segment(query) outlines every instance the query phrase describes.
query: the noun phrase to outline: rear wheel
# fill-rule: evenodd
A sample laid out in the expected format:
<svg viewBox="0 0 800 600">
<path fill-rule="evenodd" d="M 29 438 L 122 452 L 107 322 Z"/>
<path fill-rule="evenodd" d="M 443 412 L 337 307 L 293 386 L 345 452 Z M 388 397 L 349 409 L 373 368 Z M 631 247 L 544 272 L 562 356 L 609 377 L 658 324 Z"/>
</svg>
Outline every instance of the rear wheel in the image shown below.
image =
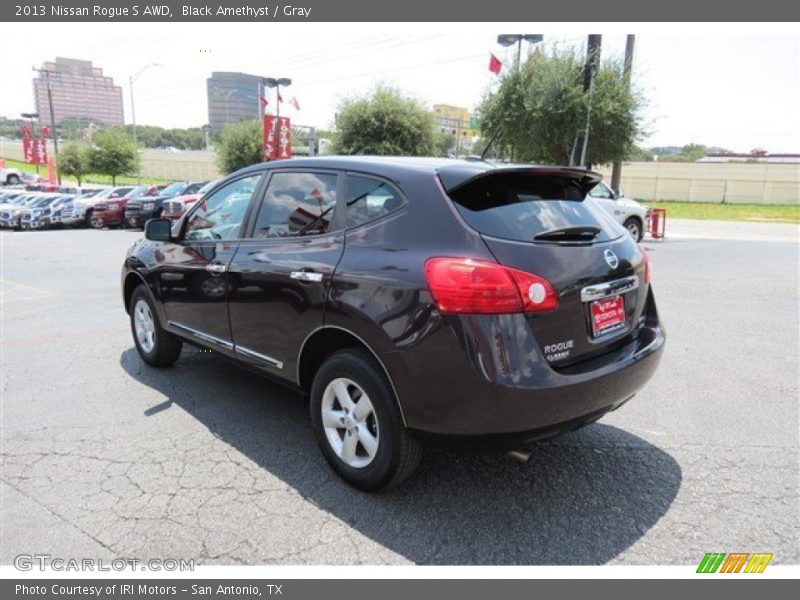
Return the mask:
<svg viewBox="0 0 800 600">
<path fill-rule="evenodd" d="M 642 222 L 638 219 L 634 217 L 630 217 L 624 222 L 624 226 L 628 231 L 634 241 L 638 242 L 642 240 L 643 236 L 643 231 Z"/>
<path fill-rule="evenodd" d="M 87 209 L 87 210 L 84 217 L 84 223 L 86 227 L 93 227 L 92 222 L 92 216 L 93 210 L 91 209 Z"/>
<path fill-rule="evenodd" d="M 138 353 L 145 362 L 155 367 L 165 367 L 173 365 L 179 358 L 182 347 L 181 340 L 161 327 L 153 302 L 144 285 L 140 285 L 132 294 L 129 309 L 132 333 Z"/>
<path fill-rule="evenodd" d="M 414 472 L 422 456 L 422 445 L 406 431 L 397 401 L 384 373 L 371 356 L 361 350 L 344 350 L 334 354 L 323 363 L 313 381 L 310 397 L 311 420 L 316 437 L 324 456 L 333 469 L 348 483 L 364 491 L 377 491 L 398 484 Z"/>
<path fill-rule="evenodd" d="M 9 174 L 6 180 L 6 184 L 9 185 L 19 185 L 21 181 L 19 177 L 15 174 Z"/>
</svg>

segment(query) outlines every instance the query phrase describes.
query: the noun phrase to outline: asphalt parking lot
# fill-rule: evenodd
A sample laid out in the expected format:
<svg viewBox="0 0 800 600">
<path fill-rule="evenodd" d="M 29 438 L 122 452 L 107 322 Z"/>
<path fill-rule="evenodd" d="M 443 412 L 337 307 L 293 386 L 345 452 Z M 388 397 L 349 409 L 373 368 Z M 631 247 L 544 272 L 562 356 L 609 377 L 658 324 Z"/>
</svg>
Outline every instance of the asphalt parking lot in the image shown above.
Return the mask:
<svg viewBox="0 0 800 600">
<path fill-rule="evenodd" d="M 59 557 L 195 558 L 198 564 L 697 564 L 706 552 L 773 552 L 773 564 L 800 563 L 798 424 L 798 227 L 782 225 L 671 222 L 672 239 L 649 243 L 658 306 L 670 338 L 659 373 L 632 402 L 584 430 L 538 446 L 529 463 L 523 465 L 503 456 L 428 452 L 416 476 L 397 489 L 368 496 L 350 488 L 328 470 L 314 442 L 302 398 L 206 353 L 187 348 L 175 368 L 161 371 L 144 366 L 134 350 L 119 288 L 119 270 L 125 250 L 140 232 L 82 230 L 0 233 L 2 312 L 2 443 L 0 563 L 9 564 L 18 553 L 47 553 Z"/>
</svg>

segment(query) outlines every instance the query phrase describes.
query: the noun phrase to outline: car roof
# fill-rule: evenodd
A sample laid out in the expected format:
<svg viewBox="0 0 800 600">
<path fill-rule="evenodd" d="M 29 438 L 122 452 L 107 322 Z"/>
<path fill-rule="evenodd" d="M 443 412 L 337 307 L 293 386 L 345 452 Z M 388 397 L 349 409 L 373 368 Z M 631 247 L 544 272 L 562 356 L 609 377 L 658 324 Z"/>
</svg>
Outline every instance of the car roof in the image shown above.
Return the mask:
<svg viewBox="0 0 800 600">
<path fill-rule="evenodd" d="M 526 172 L 565 177 L 584 182 L 589 188 L 602 179 L 601 175 L 581 167 L 505 163 L 483 160 L 479 158 L 459 159 L 427 157 L 375 156 L 326 156 L 298 158 L 261 163 L 241 170 L 240 174 L 267 169 L 288 168 L 312 168 L 361 171 L 394 179 L 411 175 L 435 174 L 439 176 L 445 188 L 450 191 L 474 179 L 490 173 L 521 173 Z"/>
</svg>

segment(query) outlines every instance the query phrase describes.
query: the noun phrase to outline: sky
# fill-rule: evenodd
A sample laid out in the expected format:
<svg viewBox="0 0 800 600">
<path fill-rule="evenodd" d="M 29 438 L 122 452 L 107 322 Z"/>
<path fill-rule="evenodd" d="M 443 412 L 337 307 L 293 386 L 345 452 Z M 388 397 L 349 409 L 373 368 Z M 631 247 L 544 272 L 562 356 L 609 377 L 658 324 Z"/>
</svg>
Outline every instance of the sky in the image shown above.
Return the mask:
<svg viewBox="0 0 800 600">
<path fill-rule="evenodd" d="M 0 38 L 0 115 L 11 117 L 33 110 L 32 67 L 60 56 L 90 60 L 123 87 L 126 123 L 130 121 L 129 77 L 151 61 L 160 64 L 143 72 L 135 82 L 136 123 L 169 127 L 199 126 L 207 122 L 206 79 L 212 71 L 238 71 L 272 77 L 290 77 L 294 82 L 283 98 L 297 97 L 301 111 L 282 105 L 295 124 L 329 128 L 343 98 L 366 93 L 378 83 L 392 84 L 430 106 L 439 103 L 475 108 L 485 91 L 497 85 L 498 78 L 487 70 L 490 51 L 511 65 L 514 52 L 496 45 L 498 33 L 543 33 L 546 46 L 585 48 L 586 33 L 603 33 L 603 58 L 622 58 L 626 33 L 636 33 L 634 78 L 649 101 L 644 115 L 649 135 L 642 143 L 647 147 L 699 143 L 745 152 L 758 147 L 773 152 L 800 152 L 800 32 L 787 24 L 734 26 L 667 24 L 466 24 L 460 23 L 426 24 L 378 23 L 354 24 L 297 23 L 98 23 L 74 24 L 26 23 L 6 28 Z"/>
</svg>

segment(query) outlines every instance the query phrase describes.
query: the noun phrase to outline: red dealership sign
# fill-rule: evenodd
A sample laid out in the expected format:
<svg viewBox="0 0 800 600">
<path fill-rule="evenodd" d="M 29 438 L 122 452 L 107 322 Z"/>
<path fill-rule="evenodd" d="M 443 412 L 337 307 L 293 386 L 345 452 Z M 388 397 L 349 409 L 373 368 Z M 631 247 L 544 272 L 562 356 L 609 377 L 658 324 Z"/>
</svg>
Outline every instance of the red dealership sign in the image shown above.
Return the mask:
<svg viewBox="0 0 800 600">
<path fill-rule="evenodd" d="M 265 160 L 272 160 L 287 159 L 292 157 L 291 140 L 291 132 L 290 119 L 287 117 L 277 117 L 270 115 L 266 115 L 263 119 L 263 140 L 264 156 Z"/>
<path fill-rule="evenodd" d="M 42 165 L 47 164 L 47 149 L 46 140 L 42 138 L 33 139 L 26 137 L 23 140 L 23 152 L 25 162 L 29 164 L 37 164 Z"/>
<path fill-rule="evenodd" d="M 34 153 L 36 164 L 43 165 L 47 164 L 47 150 L 46 139 L 42 138 L 38 138 L 34 140 L 33 139 Z"/>
</svg>

